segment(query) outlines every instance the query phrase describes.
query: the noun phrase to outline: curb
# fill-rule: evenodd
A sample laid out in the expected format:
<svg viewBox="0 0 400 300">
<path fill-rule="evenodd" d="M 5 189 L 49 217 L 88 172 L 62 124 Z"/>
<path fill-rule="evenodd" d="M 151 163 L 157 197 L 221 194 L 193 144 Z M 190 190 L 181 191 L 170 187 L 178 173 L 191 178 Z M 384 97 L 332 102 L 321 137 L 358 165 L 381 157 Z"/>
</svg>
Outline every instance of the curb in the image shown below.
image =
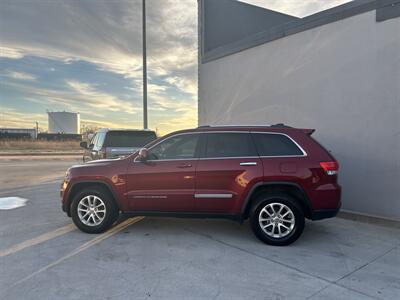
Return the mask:
<svg viewBox="0 0 400 300">
<path fill-rule="evenodd" d="M 342 210 L 338 213 L 337 217 L 348 220 L 376 225 L 379 225 L 394 228 L 400 228 L 400 220 L 391 219 L 375 216 L 366 215 L 361 213 L 350 211 L 344 210 Z"/>
</svg>

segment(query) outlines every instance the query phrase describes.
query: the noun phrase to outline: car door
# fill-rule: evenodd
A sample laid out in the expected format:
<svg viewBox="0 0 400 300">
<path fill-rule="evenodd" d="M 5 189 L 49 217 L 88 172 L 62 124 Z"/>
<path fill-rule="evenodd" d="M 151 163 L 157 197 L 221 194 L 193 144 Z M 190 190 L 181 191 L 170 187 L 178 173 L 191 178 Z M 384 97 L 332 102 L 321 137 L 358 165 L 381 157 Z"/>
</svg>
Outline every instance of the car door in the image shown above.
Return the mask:
<svg viewBox="0 0 400 300">
<path fill-rule="evenodd" d="M 91 150 L 90 148 L 91 154 L 91 159 L 94 160 L 100 159 L 100 151 L 102 148 L 103 143 L 105 138 L 106 133 L 104 132 L 100 132 L 96 134 L 96 138 L 95 139 L 92 143 L 93 143 L 93 146 Z"/>
<path fill-rule="evenodd" d="M 93 160 L 93 148 L 98 139 L 99 135 L 99 133 L 96 133 L 91 139 L 86 149 L 84 150 L 84 154 L 83 161 L 86 162 Z"/>
<path fill-rule="evenodd" d="M 130 211 L 149 211 L 172 212 L 192 211 L 194 207 L 195 172 L 198 161 L 198 148 L 199 134 L 177 134 L 161 141 L 148 149 L 148 159 L 143 162 L 136 160 L 129 165 L 127 173 L 127 199 Z"/>
<path fill-rule="evenodd" d="M 196 172 L 195 206 L 197 211 L 202 212 L 235 214 L 239 212 L 246 194 L 249 192 L 249 188 L 256 182 L 262 180 L 263 171 L 262 168 L 262 163 L 257 153 L 249 132 L 210 132 L 204 134 L 205 146 L 197 167 Z"/>
</svg>

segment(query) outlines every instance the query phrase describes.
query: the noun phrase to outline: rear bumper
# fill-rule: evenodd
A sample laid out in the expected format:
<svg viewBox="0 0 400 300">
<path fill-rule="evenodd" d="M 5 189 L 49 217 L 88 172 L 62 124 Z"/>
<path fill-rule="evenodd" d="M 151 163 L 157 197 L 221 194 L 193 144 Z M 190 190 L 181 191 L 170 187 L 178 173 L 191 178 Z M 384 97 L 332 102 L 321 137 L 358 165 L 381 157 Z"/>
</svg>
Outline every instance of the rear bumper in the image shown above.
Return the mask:
<svg viewBox="0 0 400 300">
<path fill-rule="evenodd" d="M 311 216 L 311 220 L 316 221 L 316 220 L 320 220 L 328 218 L 331 218 L 336 216 L 340 210 L 341 206 L 341 202 L 340 201 L 338 208 L 334 209 L 326 209 L 316 210 L 312 211 Z"/>
</svg>

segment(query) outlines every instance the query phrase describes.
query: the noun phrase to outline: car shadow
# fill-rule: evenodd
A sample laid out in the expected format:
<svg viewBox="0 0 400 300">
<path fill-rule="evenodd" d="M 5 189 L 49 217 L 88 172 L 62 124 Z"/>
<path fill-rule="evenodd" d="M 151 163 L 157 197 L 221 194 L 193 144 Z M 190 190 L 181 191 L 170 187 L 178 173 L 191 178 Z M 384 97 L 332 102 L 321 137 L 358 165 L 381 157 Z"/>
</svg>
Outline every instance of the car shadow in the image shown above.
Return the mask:
<svg viewBox="0 0 400 300">
<path fill-rule="evenodd" d="M 143 233 L 149 237 L 155 230 L 159 235 L 163 232 L 169 235 L 173 235 L 175 231 L 180 235 L 184 232 L 189 235 L 195 235 L 214 240 L 214 241 L 228 243 L 231 241 L 238 242 L 241 244 L 247 244 L 252 243 L 266 245 L 257 239 L 253 233 L 247 220 L 242 223 L 230 220 L 223 219 L 191 218 L 148 217 L 145 218 L 133 226 L 129 227 L 122 232 L 129 233 L 127 232 Z M 325 235 L 329 235 L 329 230 L 326 229 L 326 226 L 319 226 L 321 222 L 316 223 L 310 221 L 306 221 L 306 226 L 302 235 L 293 245 L 294 247 L 297 244 L 314 243 L 318 240 L 322 243 L 326 242 Z M 128 216 L 121 216 L 117 222 L 120 223 L 129 218 Z"/>
</svg>

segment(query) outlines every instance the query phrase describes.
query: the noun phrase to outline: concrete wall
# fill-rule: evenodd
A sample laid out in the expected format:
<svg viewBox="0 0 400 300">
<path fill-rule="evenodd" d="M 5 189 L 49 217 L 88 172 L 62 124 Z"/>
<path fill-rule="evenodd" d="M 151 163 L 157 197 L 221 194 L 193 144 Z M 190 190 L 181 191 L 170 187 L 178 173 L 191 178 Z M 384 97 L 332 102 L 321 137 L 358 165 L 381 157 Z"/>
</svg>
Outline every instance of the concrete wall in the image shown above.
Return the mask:
<svg viewBox="0 0 400 300">
<path fill-rule="evenodd" d="M 376 11 L 372 10 L 358 15 L 269 42 L 237 53 L 204 63 L 199 66 L 199 124 L 270 124 L 282 122 L 291 126 L 317 129 L 315 137 L 329 149 L 341 163 L 340 182 L 343 187 L 343 209 L 400 220 L 400 17 L 376 23 Z"/>
</svg>

